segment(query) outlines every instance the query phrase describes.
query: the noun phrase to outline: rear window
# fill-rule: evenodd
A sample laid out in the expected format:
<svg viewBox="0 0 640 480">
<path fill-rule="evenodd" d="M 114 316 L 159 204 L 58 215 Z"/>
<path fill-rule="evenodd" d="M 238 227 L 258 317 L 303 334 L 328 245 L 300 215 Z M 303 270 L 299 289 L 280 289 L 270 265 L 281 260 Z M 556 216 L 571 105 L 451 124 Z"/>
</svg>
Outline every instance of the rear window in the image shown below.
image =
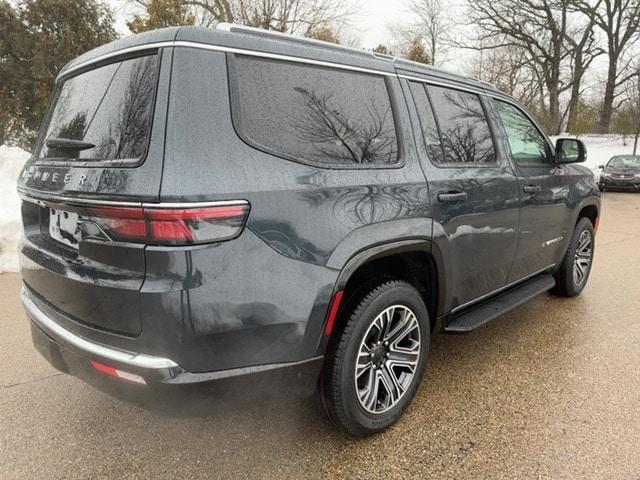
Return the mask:
<svg viewBox="0 0 640 480">
<path fill-rule="evenodd" d="M 60 85 L 38 155 L 42 159 L 76 160 L 80 161 L 131 160 L 139 159 L 145 153 L 150 129 L 158 67 L 158 55 L 148 55 L 110 64 L 85 72 L 65 80 Z"/>
<path fill-rule="evenodd" d="M 385 79 L 381 76 L 288 62 L 237 55 L 232 63 L 235 81 L 234 89 L 233 116 L 235 127 L 246 142 L 257 148 L 295 161 L 322 166 L 388 166 L 398 162 L 398 149 L 393 113 Z"/>
<path fill-rule="evenodd" d="M 444 161 L 451 164 L 472 165 L 491 163 L 497 162 L 491 133 L 483 107 L 478 94 L 441 87 L 427 86 L 428 91 L 435 115 L 444 153 Z M 434 156 L 436 162 L 440 157 Z"/>
</svg>

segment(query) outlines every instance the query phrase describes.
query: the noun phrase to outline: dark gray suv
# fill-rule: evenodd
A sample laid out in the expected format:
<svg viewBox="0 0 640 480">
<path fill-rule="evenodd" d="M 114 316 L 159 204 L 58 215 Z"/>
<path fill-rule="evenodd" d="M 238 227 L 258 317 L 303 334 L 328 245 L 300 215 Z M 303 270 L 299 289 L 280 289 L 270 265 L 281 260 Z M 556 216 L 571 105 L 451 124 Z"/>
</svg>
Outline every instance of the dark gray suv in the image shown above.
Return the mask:
<svg viewBox="0 0 640 480">
<path fill-rule="evenodd" d="M 318 390 L 330 419 L 358 436 L 380 431 L 398 419 L 415 394 L 426 366 L 431 331 L 437 323 L 446 332 L 467 332 L 548 289 L 567 296 L 579 294 L 589 275 L 600 208 L 599 193 L 591 172 L 577 163 L 585 159 L 584 145 L 575 139 L 559 139 L 554 147 L 537 123 L 513 100 L 486 83 L 403 60 L 263 31 L 221 24 L 217 29 L 171 28 L 123 38 L 73 59 L 60 73 L 35 151 L 19 178 L 25 238 L 20 245 L 24 305 L 31 320 L 34 344 L 55 367 L 95 383 L 120 384 L 147 391 L 234 379 L 265 380 L 289 393 L 310 394 Z"/>
</svg>

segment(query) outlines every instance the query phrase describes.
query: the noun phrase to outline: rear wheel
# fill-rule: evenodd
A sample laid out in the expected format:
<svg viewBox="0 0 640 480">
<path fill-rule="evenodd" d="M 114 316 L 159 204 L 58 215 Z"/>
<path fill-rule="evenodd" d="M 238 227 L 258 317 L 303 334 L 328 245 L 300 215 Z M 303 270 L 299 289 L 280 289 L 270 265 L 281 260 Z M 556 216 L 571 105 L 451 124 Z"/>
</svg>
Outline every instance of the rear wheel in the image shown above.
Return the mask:
<svg viewBox="0 0 640 480">
<path fill-rule="evenodd" d="M 427 310 L 418 291 L 406 281 L 386 280 L 376 284 L 346 306 L 344 327 L 331 342 L 323 375 L 323 397 L 329 414 L 336 423 L 354 435 L 363 436 L 384 430 L 399 418 L 411 401 L 421 381 L 429 354 L 430 326 Z"/>
<path fill-rule="evenodd" d="M 553 291 L 560 295 L 569 297 L 578 295 L 584 288 L 587 282 L 591 269 L 594 252 L 594 234 L 592 222 L 587 218 L 581 218 L 576 225 L 571 241 L 562 263 L 556 275 L 556 286 Z"/>
</svg>

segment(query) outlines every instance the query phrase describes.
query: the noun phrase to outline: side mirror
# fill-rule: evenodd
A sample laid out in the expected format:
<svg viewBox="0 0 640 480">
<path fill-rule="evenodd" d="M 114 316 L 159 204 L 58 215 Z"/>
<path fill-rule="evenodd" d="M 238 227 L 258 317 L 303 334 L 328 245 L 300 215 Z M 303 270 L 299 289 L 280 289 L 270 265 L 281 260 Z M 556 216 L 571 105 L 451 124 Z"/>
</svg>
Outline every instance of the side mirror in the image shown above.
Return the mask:
<svg viewBox="0 0 640 480">
<path fill-rule="evenodd" d="M 559 138 L 556 140 L 555 151 L 555 160 L 557 164 L 579 163 L 584 162 L 587 158 L 586 148 L 583 142 L 580 140 L 572 138 Z"/>
<path fill-rule="evenodd" d="M 603 169 L 606 167 L 603 165 L 599 165 L 598 167 L 599 169 Z"/>
</svg>

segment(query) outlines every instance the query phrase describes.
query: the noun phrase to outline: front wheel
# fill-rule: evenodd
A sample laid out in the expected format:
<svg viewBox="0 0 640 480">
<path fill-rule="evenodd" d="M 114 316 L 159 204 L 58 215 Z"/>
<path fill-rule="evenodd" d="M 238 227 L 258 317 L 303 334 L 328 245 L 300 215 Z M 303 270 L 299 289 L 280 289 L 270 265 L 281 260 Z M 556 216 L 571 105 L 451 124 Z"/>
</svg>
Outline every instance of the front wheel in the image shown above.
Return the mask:
<svg viewBox="0 0 640 480">
<path fill-rule="evenodd" d="M 400 417 L 411 401 L 419 385 L 425 369 L 429 351 L 430 327 L 427 309 L 418 291 L 407 282 L 396 280 L 383 280 L 346 305 L 344 327 L 330 343 L 323 375 L 323 385 L 322 392 L 329 415 L 336 423 L 354 435 L 363 436 L 384 430 Z"/>
<path fill-rule="evenodd" d="M 576 225 L 570 244 L 560 267 L 556 275 L 556 286 L 553 291 L 559 295 L 569 297 L 578 295 L 584 288 L 589 277 L 593 260 L 594 250 L 594 232 L 592 222 L 587 218 L 581 218 Z"/>
</svg>

